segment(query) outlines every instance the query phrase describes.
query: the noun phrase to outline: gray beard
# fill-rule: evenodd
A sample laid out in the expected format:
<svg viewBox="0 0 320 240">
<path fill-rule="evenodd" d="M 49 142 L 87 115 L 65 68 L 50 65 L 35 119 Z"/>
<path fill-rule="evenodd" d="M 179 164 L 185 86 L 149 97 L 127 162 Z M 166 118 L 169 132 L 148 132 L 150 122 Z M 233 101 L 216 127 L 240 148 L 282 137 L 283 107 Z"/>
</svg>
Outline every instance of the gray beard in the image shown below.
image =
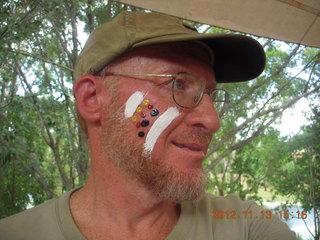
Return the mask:
<svg viewBox="0 0 320 240">
<path fill-rule="evenodd" d="M 151 158 L 151 153 L 147 154 L 143 153 L 143 146 L 135 141 L 127 131 L 132 123 L 128 120 L 124 118 L 124 113 L 123 108 L 112 106 L 105 110 L 109 113 L 114 109 L 118 109 L 111 118 L 102 123 L 102 140 L 104 153 L 108 158 L 112 160 L 115 166 L 141 186 L 147 189 L 155 196 L 161 200 L 179 203 L 198 199 L 204 191 L 207 184 L 207 173 L 202 169 L 189 169 L 183 171 L 172 166 L 168 166 L 158 160 Z"/>
</svg>

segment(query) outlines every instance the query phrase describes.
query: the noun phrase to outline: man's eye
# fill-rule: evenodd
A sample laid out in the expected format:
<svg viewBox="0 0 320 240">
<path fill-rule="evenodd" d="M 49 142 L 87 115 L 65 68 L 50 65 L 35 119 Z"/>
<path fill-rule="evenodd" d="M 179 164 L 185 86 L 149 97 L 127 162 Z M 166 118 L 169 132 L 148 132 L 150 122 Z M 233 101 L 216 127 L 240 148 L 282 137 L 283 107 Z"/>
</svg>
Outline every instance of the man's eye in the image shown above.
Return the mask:
<svg viewBox="0 0 320 240">
<path fill-rule="evenodd" d="M 184 81 L 180 80 L 176 80 L 175 83 L 175 88 L 179 90 L 182 90 L 186 88 L 186 85 Z"/>
</svg>

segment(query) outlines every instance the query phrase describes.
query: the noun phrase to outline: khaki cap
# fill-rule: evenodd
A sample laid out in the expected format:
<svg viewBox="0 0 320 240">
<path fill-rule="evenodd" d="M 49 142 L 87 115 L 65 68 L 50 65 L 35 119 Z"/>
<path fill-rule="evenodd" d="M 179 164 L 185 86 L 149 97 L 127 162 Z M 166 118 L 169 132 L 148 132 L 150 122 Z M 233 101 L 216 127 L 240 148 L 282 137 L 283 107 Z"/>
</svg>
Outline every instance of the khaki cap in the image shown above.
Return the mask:
<svg viewBox="0 0 320 240">
<path fill-rule="evenodd" d="M 102 25 L 92 32 L 77 60 L 74 73 L 74 79 L 76 80 L 81 76 L 87 74 L 95 74 L 101 70 L 109 63 L 117 57 L 131 49 L 143 46 L 161 43 L 188 41 L 199 41 L 204 43 L 214 52 L 214 61 L 213 66 L 216 76 L 217 82 L 237 82 L 246 81 L 258 77 L 262 72 L 265 66 L 265 53 L 261 45 L 254 38 L 236 34 L 200 34 L 193 28 L 174 17 L 157 13 L 135 12 L 129 12 L 125 11 L 118 14 L 113 20 Z"/>
</svg>

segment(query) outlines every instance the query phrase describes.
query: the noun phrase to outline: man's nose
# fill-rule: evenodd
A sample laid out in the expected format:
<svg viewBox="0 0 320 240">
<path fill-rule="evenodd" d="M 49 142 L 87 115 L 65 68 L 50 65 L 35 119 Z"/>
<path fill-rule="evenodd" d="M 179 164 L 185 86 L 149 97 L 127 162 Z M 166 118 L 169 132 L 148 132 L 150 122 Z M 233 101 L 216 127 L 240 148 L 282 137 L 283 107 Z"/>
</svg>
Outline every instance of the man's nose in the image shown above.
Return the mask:
<svg viewBox="0 0 320 240">
<path fill-rule="evenodd" d="M 203 97 L 198 105 L 189 112 L 187 117 L 186 118 L 186 122 L 189 126 L 202 128 L 205 132 L 211 133 L 215 133 L 220 127 L 220 119 L 218 114 L 209 95 L 204 93 Z"/>
</svg>

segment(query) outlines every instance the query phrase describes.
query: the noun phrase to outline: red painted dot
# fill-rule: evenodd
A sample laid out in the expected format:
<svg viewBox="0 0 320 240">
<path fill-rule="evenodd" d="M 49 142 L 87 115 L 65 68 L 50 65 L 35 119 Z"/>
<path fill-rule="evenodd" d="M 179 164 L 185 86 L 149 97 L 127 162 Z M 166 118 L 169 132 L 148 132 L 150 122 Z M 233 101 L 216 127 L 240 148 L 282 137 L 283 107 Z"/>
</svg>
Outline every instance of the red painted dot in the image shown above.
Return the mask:
<svg viewBox="0 0 320 240">
<path fill-rule="evenodd" d="M 146 116 L 146 114 L 142 112 L 141 111 L 140 116 L 143 118 L 147 117 Z"/>
<path fill-rule="evenodd" d="M 150 103 L 148 106 L 148 109 L 152 109 L 153 107 L 152 103 L 151 105 Z"/>
<path fill-rule="evenodd" d="M 137 128 L 140 128 L 141 127 L 141 123 L 139 122 L 137 122 L 136 125 Z"/>
</svg>

